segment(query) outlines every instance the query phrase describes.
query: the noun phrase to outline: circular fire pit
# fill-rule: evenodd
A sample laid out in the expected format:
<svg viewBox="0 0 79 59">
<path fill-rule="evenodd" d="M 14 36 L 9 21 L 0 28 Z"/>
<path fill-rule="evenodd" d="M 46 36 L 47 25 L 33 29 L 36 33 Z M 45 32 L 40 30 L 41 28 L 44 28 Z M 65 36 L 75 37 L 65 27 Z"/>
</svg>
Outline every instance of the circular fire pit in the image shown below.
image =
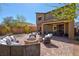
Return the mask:
<svg viewBox="0 0 79 59">
<path fill-rule="evenodd" d="M 27 40 L 23 42 L 26 44 L 32 44 L 39 43 L 39 41 L 37 40 Z"/>
</svg>

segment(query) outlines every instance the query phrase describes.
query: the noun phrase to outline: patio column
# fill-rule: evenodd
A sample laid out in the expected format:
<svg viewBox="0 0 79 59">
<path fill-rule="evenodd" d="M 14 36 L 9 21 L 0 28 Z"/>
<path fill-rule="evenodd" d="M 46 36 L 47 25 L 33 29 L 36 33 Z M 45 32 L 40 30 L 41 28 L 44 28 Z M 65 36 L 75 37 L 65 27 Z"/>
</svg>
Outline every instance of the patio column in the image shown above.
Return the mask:
<svg viewBox="0 0 79 59">
<path fill-rule="evenodd" d="M 64 34 L 67 34 L 68 32 L 68 23 L 64 23 Z"/>
<path fill-rule="evenodd" d="M 68 27 L 69 29 L 68 28 L 69 39 L 74 39 L 74 21 L 70 21 L 68 25 Z"/>
<path fill-rule="evenodd" d="M 44 24 L 42 24 L 41 27 L 41 32 L 43 36 L 44 33 Z"/>
</svg>

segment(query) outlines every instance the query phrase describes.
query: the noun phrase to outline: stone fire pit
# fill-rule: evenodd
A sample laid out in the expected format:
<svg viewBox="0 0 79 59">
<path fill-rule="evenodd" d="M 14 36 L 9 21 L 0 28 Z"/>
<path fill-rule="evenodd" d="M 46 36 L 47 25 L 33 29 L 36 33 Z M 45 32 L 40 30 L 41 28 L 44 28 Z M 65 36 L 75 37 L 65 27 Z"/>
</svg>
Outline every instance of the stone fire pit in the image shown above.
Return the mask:
<svg viewBox="0 0 79 59">
<path fill-rule="evenodd" d="M 31 34 L 30 34 L 28 38 L 24 41 L 25 45 L 28 44 L 33 44 L 41 42 L 37 39 L 37 38 L 35 33 Z"/>
<path fill-rule="evenodd" d="M 39 41 L 37 40 L 27 40 L 23 42 L 26 44 L 32 44 L 39 43 Z"/>
</svg>

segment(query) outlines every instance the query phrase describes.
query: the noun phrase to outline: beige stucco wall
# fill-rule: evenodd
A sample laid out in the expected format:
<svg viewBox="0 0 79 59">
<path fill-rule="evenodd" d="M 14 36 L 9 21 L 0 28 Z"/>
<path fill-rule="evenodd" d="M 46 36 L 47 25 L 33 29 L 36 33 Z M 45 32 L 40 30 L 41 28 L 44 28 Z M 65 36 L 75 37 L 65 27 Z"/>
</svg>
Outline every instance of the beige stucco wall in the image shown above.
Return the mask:
<svg viewBox="0 0 79 59">
<path fill-rule="evenodd" d="M 69 39 L 74 39 L 74 21 L 70 21 L 68 25 L 68 29 Z"/>
<path fill-rule="evenodd" d="M 49 25 L 44 25 L 44 31 L 48 32 L 52 32 L 52 26 L 54 25 L 51 24 L 47 24 Z"/>
</svg>

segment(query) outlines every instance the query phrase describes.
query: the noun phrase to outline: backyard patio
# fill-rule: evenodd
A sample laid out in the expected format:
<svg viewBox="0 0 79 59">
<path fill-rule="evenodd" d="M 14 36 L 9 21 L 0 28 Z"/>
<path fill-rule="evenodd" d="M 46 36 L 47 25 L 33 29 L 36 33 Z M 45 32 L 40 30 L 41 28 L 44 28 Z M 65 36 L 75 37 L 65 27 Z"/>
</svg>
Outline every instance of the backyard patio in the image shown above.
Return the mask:
<svg viewBox="0 0 79 59">
<path fill-rule="evenodd" d="M 72 40 L 69 40 L 69 39 L 65 37 L 61 37 L 53 36 L 52 40 L 51 38 L 51 43 L 50 44 L 46 44 L 46 45 L 41 42 L 40 45 L 41 43 L 40 50 L 40 55 L 43 56 L 47 56 L 45 55 L 50 56 L 64 56 L 62 55 L 66 56 L 70 56 L 74 55 L 75 56 L 79 55 L 79 44 L 76 42 Z M 20 44 L 24 45 L 24 41 L 27 39 L 28 35 L 29 34 L 18 34 L 20 35 L 15 35 L 16 39 L 19 40 Z M 37 39 L 41 37 L 39 36 L 38 34 L 36 37 Z"/>
<path fill-rule="evenodd" d="M 44 56 L 64 56 L 62 55 L 67 56 L 78 56 L 79 54 L 79 45 L 77 44 L 78 43 L 72 40 L 67 39 L 69 38 L 61 37 L 56 37 L 54 36 L 51 41 L 51 44 L 43 45 L 45 44 L 41 43 L 41 55 Z"/>
</svg>

